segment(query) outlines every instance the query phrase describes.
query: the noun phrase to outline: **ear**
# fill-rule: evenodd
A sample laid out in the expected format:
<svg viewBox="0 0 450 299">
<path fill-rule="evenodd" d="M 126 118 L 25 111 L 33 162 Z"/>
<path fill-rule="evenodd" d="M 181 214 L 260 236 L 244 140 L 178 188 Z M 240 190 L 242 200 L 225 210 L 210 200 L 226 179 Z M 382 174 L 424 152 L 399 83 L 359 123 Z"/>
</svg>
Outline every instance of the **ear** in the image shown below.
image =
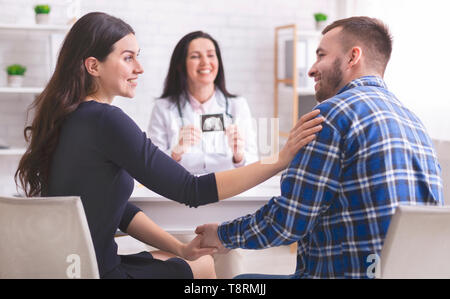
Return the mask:
<svg viewBox="0 0 450 299">
<path fill-rule="evenodd" d="M 350 68 L 351 68 L 358 64 L 360 62 L 362 54 L 362 50 L 361 47 L 353 47 L 350 52 L 350 58 L 348 62 L 349 69 Z"/>
<path fill-rule="evenodd" d="M 89 57 L 85 59 L 84 64 L 86 69 L 89 74 L 95 77 L 98 77 L 99 75 L 99 61 L 94 57 Z"/>
</svg>

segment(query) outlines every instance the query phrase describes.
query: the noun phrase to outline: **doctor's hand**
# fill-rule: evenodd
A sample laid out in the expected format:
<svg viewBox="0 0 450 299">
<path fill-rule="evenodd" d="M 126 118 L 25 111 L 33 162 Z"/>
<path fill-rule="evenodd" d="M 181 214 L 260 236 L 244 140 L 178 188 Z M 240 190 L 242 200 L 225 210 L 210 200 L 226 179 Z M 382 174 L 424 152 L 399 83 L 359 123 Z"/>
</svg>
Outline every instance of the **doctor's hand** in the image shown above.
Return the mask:
<svg viewBox="0 0 450 299">
<path fill-rule="evenodd" d="M 190 147 L 194 146 L 200 142 L 202 137 L 202 131 L 198 128 L 192 125 L 188 125 L 181 128 L 179 132 L 179 139 L 178 143 L 172 150 L 171 156 L 176 162 L 180 161 L 182 156 Z"/>
<path fill-rule="evenodd" d="M 238 126 L 234 124 L 232 124 L 227 127 L 225 132 L 228 139 L 228 143 L 230 148 L 231 148 L 233 155 L 233 163 L 240 163 L 244 158 L 244 154 L 245 142 L 243 137 L 240 133 Z"/>
<path fill-rule="evenodd" d="M 223 254 L 227 253 L 231 250 L 230 249 L 225 248 L 221 242 L 218 236 L 218 225 L 217 223 L 214 223 L 210 224 L 205 224 L 197 227 L 195 231 L 195 233 L 199 235 L 201 238 L 200 246 L 203 248 L 203 247 L 208 248 L 212 248 L 212 247 L 216 248 L 217 252 L 218 253 Z"/>
</svg>

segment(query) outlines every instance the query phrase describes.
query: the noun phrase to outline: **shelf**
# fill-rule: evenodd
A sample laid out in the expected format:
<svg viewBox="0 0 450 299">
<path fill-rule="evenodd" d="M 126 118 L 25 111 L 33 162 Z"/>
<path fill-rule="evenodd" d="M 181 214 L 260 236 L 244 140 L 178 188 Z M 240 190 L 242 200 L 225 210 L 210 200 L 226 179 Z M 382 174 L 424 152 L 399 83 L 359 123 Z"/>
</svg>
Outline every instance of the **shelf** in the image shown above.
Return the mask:
<svg viewBox="0 0 450 299">
<path fill-rule="evenodd" d="M 14 156 L 23 155 L 25 153 L 26 149 L 24 148 L 11 148 L 7 149 L 0 149 L 0 156 Z"/>
<path fill-rule="evenodd" d="M 296 89 L 298 90 L 297 91 L 298 95 L 305 96 L 311 95 L 315 95 L 315 91 L 314 88 L 300 87 Z"/>
<path fill-rule="evenodd" d="M 297 90 L 297 92 L 299 96 L 306 96 L 315 95 L 315 92 L 314 87 L 298 87 Z M 278 83 L 292 84 L 292 79 L 279 79 L 275 81 Z M 280 92 L 281 91 L 292 91 L 292 88 L 293 87 L 284 85 L 285 86 L 279 87 Z"/>
<path fill-rule="evenodd" d="M 298 36 L 302 36 L 315 37 L 321 37 L 322 35 L 321 31 L 311 30 L 299 30 L 298 32 Z"/>
<path fill-rule="evenodd" d="M 32 23 L 24 24 L 13 24 L 0 22 L 0 33 L 10 33 L 15 35 L 20 34 L 25 34 L 23 38 L 27 38 L 27 34 L 35 34 L 40 33 L 48 35 L 49 51 L 50 56 L 55 56 L 56 50 L 58 46 L 56 43 L 60 37 L 58 36 L 64 34 L 72 27 L 68 25 L 46 24 L 44 25 Z M 33 86 L 11 87 L 4 85 L 0 87 L 0 99 L 5 100 L 11 97 L 7 95 L 19 94 L 36 95 L 41 94 L 45 87 Z M 7 148 L 0 148 L 0 157 L 4 158 L 7 157 L 12 157 L 16 158 L 22 156 L 26 151 L 26 147 L 13 147 L 15 146 Z M 51 62 L 51 57 L 49 57 L 49 62 Z"/>
<path fill-rule="evenodd" d="M 297 30 L 297 37 L 317 38 L 319 38 L 322 36 L 321 31 L 309 30 Z M 288 39 L 292 39 L 292 33 L 288 32 L 290 31 L 288 30 L 284 31 L 280 31 L 279 34 L 279 38 L 283 38 L 283 39 L 287 37 Z M 291 29 L 292 31 L 292 27 L 288 26 L 282 26 L 276 28 L 283 29 Z"/>
<path fill-rule="evenodd" d="M 30 31 L 28 30 L 37 31 L 58 31 L 65 32 L 69 30 L 70 26 L 66 25 L 44 24 L 10 24 L 0 23 L 0 30 L 25 30 Z"/>
<path fill-rule="evenodd" d="M 40 87 L 0 87 L 0 94 L 2 93 L 15 94 L 19 93 L 20 94 L 38 94 L 42 92 L 44 88 Z"/>
</svg>

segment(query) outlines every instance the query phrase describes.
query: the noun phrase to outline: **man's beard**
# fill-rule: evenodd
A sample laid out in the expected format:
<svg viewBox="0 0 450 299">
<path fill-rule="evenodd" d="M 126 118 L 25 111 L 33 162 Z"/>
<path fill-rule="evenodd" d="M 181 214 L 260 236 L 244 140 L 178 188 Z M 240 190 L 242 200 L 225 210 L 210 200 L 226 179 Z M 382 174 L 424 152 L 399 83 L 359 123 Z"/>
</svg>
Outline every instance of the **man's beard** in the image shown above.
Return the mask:
<svg viewBox="0 0 450 299">
<path fill-rule="evenodd" d="M 329 98 L 330 98 L 336 94 L 338 88 L 341 84 L 343 76 L 341 69 L 340 70 L 341 60 L 342 59 L 336 58 L 330 70 L 325 72 L 326 73 L 321 72 L 321 79 L 319 83 L 319 88 L 315 94 L 316 101 L 320 103 Z"/>
</svg>

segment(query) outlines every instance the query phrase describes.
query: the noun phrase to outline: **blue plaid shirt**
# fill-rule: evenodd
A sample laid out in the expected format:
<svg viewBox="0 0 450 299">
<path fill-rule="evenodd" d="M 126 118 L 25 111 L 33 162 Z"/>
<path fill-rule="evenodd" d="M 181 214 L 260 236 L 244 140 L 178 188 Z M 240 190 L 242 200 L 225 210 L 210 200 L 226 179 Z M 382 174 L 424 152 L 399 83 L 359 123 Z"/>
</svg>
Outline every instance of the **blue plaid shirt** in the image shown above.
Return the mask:
<svg viewBox="0 0 450 299">
<path fill-rule="evenodd" d="M 400 103 L 393 94 L 389 92 L 383 80 L 379 77 L 367 76 L 352 81 L 339 91 L 337 95 L 317 105 L 325 119 L 322 129 L 315 140 L 300 150 L 281 177 L 281 196 L 272 198 L 269 202 L 253 214 L 223 223 L 219 226 L 218 235 L 226 248 L 258 249 L 298 242 L 295 278 L 365 278 L 372 277 L 369 266 L 373 263 L 370 254 L 380 254 L 391 217 L 399 204 L 425 204 L 438 205 L 443 204 L 442 185 L 440 169 L 432 143 L 423 125 L 417 117 Z"/>
</svg>

